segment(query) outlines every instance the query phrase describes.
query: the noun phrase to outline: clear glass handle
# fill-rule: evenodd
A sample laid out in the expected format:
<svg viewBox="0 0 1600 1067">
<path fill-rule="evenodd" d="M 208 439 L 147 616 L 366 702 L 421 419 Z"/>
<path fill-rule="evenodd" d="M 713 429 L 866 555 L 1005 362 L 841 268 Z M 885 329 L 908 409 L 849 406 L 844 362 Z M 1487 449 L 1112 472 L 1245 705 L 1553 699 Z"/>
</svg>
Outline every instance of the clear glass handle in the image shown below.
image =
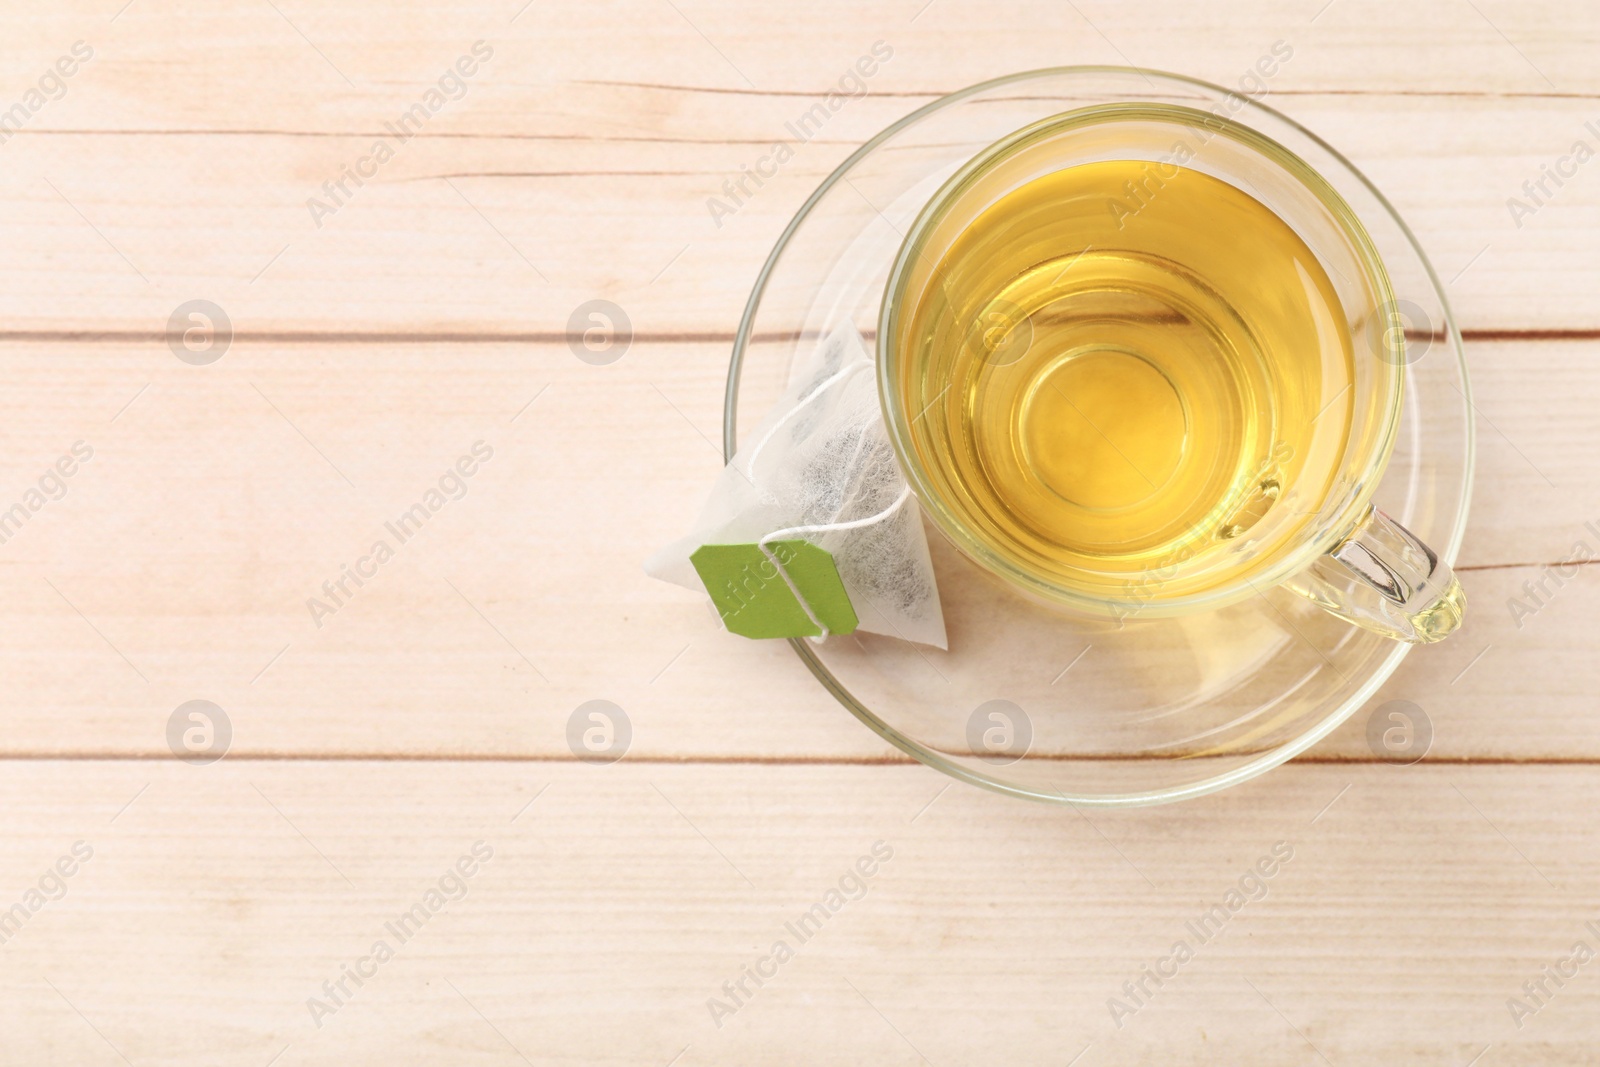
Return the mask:
<svg viewBox="0 0 1600 1067">
<path fill-rule="evenodd" d="M 1465 609 L 1465 594 L 1450 568 L 1419 538 L 1379 510 L 1371 507 L 1352 533 L 1304 572 L 1284 582 L 1285 587 L 1308 598 L 1336 616 L 1390 638 L 1416 644 L 1439 642 L 1460 627 Z"/>
</svg>

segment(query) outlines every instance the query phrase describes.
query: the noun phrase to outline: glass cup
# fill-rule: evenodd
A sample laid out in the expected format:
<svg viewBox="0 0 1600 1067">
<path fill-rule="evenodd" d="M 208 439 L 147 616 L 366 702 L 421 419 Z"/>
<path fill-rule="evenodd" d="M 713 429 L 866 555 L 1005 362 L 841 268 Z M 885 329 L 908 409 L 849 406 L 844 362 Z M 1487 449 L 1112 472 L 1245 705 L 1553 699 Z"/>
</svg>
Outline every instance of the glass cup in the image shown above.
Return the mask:
<svg viewBox="0 0 1600 1067">
<path fill-rule="evenodd" d="M 1177 802 L 1245 782 L 1309 750 L 1358 713 L 1387 726 L 1389 704 L 1368 707 L 1418 646 L 1343 621 L 1289 589 L 1305 572 L 1226 607 L 1120 624 L 1102 614 L 1066 610 L 999 576 L 939 535 L 929 537 L 949 643 L 947 651 L 872 633 L 790 641 L 791 651 L 847 711 L 892 747 L 949 776 L 1009 796 L 1062 805 L 1116 807 Z M 1442 282 L 1395 206 L 1339 151 L 1268 103 L 1255 75 L 1226 87 L 1166 73 L 1122 67 L 1072 67 L 1016 73 L 954 92 L 897 119 L 827 174 L 782 231 L 752 286 L 731 352 L 722 427 L 725 456 L 753 444 L 759 420 L 780 400 L 821 339 L 848 324 L 876 347 L 890 274 L 918 218 L 958 171 L 1022 129 L 1087 108 L 1136 102 L 1188 107 L 1233 120 L 1288 148 L 1334 189 L 1360 220 L 1386 271 L 1395 302 L 1365 328 L 1387 330 L 1390 355 L 1404 342 L 1402 413 L 1384 473 L 1369 501 L 1413 531 L 1448 564 L 1456 561 L 1467 525 L 1475 463 L 1475 416 L 1463 345 Z"/>
<path fill-rule="evenodd" d="M 904 473 L 930 520 L 969 559 L 1031 596 L 1081 614 L 1117 619 L 1164 618 L 1221 609 L 1281 585 L 1336 616 L 1394 640 L 1423 645 L 1444 639 L 1461 624 L 1465 600 L 1461 586 L 1439 554 L 1371 502 L 1393 450 L 1403 406 L 1407 359 L 1437 338 L 1397 301 L 1383 260 L 1361 219 L 1329 181 L 1286 146 L 1214 109 L 1159 102 L 1118 102 L 1071 109 L 1027 125 L 970 158 L 929 198 L 907 233 L 888 276 L 877 329 L 878 371 L 886 425 Z M 1182 548 L 1132 570 L 1081 553 L 1065 564 L 1011 535 L 963 490 L 940 457 L 957 447 L 945 407 L 968 399 L 943 397 L 951 384 L 933 362 L 940 354 L 912 337 L 913 312 L 943 278 L 947 252 L 1001 199 L 1040 177 L 1071 167 L 1112 160 L 1142 162 L 1149 180 L 1129 196 L 1156 195 L 1181 165 L 1247 192 L 1291 228 L 1321 265 L 1337 297 L 1341 317 L 1312 360 L 1353 359 L 1347 421 L 1314 429 L 1333 454 L 1331 482 L 1310 501 L 1268 478 L 1248 504 L 1248 528 L 1227 524 L 1192 532 Z M 955 323 L 954 336 L 972 344 L 983 330 L 995 350 L 1031 343 L 1034 327 L 1020 310 L 1001 323 Z M 1051 249 L 1060 258 L 1091 254 L 1087 247 Z"/>
</svg>

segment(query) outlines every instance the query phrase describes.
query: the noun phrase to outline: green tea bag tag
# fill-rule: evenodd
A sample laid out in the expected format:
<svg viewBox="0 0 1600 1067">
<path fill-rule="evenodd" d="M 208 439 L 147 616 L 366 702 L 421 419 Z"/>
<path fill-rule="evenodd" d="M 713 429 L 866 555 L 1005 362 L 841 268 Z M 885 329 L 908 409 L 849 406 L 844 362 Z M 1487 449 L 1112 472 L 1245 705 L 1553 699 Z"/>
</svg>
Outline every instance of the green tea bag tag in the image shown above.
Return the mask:
<svg viewBox="0 0 1600 1067">
<path fill-rule="evenodd" d="M 859 623 L 833 559 L 828 552 L 802 539 L 770 541 L 765 549 L 758 543 L 703 545 L 689 557 L 729 632 L 752 638 L 820 636 L 826 633 L 851 634 Z"/>
</svg>

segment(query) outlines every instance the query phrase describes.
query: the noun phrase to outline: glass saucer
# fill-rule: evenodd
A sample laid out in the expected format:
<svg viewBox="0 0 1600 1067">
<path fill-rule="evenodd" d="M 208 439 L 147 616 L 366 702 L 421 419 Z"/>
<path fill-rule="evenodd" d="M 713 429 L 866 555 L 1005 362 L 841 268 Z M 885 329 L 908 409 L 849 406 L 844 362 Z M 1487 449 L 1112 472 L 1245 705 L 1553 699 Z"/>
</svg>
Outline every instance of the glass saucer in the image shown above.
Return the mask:
<svg viewBox="0 0 1600 1067">
<path fill-rule="evenodd" d="M 1281 588 L 1213 613 L 1118 623 L 1073 617 L 1032 601 L 965 558 L 926 523 L 948 632 L 948 652 L 867 633 L 791 645 L 824 686 L 867 726 L 907 754 L 954 777 L 1007 794 L 1060 803 L 1129 807 L 1197 796 L 1249 779 L 1305 751 L 1358 709 L 1413 649 L 1340 621 Z M 723 448 L 730 458 L 739 444 L 739 426 L 753 427 L 782 392 L 796 356 L 845 321 L 872 342 L 889 270 L 913 218 L 944 181 L 967 160 L 1013 130 L 1066 111 L 1113 102 L 1154 101 L 1214 110 L 1279 142 L 1323 174 L 1362 219 L 1388 268 L 1407 342 L 1405 404 L 1397 445 L 1373 500 L 1454 564 L 1465 526 L 1475 452 L 1470 392 L 1461 340 L 1441 285 L 1410 230 L 1371 183 L 1330 146 L 1285 116 L 1241 94 L 1189 78 L 1132 68 L 1070 67 L 1016 74 L 958 91 L 914 112 L 865 143 L 820 185 L 785 229 L 756 281 L 735 340 L 726 393 Z"/>
</svg>

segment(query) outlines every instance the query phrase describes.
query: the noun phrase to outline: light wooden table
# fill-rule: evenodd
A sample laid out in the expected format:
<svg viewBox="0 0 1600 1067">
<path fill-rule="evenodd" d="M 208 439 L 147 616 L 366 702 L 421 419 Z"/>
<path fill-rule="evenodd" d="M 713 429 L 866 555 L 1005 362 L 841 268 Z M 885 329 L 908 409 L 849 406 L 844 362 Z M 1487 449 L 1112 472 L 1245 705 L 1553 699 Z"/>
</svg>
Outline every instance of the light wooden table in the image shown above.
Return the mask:
<svg viewBox="0 0 1600 1067">
<path fill-rule="evenodd" d="M 0 147 L 0 511 L 21 502 L 28 517 L 0 546 L 0 909 L 23 905 L 0 950 L 0 1064 L 959 1064 L 1574 1064 L 1595 1062 L 1600 961 L 1551 983 L 1578 941 L 1600 951 L 1599 587 L 1585 565 L 1519 626 L 1508 602 L 1583 539 L 1600 515 L 1600 162 L 1560 163 L 1579 139 L 1600 150 L 1600 10 L 1545 1 L 1068 2 L 755 5 L 709 0 L 313 4 L 300 0 L 98 0 L 11 8 L 0 19 Z M 1475 610 L 1461 636 L 1408 662 L 1380 695 L 1423 705 L 1437 730 L 1430 758 L 1406 770 L 1371 762 L 1360 714 L 1306 758 L 1222 795 L 1150 811 L 1075 814 L 960 787 L 888 749 L 820 690 L 787 648 L 724 635 L 697 599 L 640 574 L 647 552 L 686 528 L 717 469 L 721 388 L 732 330 L 762 258 L 806 193 L 861 140 L 934 96 L 1009 70 L 1128 61 L 1232 83 L 1278 40 L 1293 46 L 1268 99 L 1339 146 L 1390 195 L 1434 258 L 1465 328 L 1482 420 L 1473 522 L 1460 562 Z M 1294 850 L 1267 891 L 1117 1027 L 1107 1006 L 1278 841 Z M 706 205 L 879 40 L 893 58 L 749 201 L 719 220 Z M 881 841 L 868 887 L 724 1018 L 707 1007 Z M 622 763 L 585 766 L 568 751 L 568 716 L 591 698 L 625 708 L 633 738 Z M 627 309 L 632 345 L 610 366 L 580 362 L 563 339 L 574 307 L 597 298 Z M 232 727 L 227 758 L 202 767 L 171 758 L 168 719 L 187 700 L 213 701 Z M 493 454 L 382 566 L 359 560 L 478 441 Z M 209 366 L 180 361 L 166 340 L 173 310 L 194 299 L 224 308 L 234 337 Z M 1516 219 L 1506 202 L 1558 164 L 1570 173 L 1531 217 Z M 370 576 L 315 620 L 306 601 L 358 563 Z M 387 928 L 444 880 L 437 913 L 403 940 Z M 402 142 L 388 129 L 421 102 L 420 135 Z"/>
</svg>

